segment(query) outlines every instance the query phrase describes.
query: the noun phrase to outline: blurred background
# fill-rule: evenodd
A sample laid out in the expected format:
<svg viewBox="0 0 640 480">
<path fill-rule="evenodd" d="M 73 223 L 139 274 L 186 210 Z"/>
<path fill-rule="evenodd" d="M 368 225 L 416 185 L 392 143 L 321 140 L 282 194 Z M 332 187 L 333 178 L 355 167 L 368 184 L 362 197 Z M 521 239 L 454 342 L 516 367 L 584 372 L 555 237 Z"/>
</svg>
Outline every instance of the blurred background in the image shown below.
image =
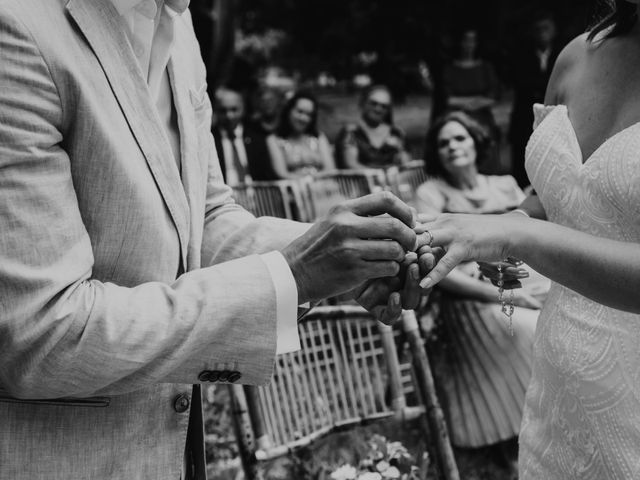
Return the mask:
<svg viewBox="0 0 640 480">
<path fill-rule="evenodd" d="M 556 43 L 563 44 L 586 29 L 598 14 L 598 2 L 587 0 L 542 1 L 474 0 L 306 0 L 302 3 L 291 0 L 192 0 L 190 7 L 196 32 L 208 70 L 208 81 L 211 93 L 223 85 L 242 92 L 247 99 L 247 110 L 252 110 L 251 95 L 261 85 L 272 86 L 286 92 L 311 87 L 319 98 L 320 128 L 332 142 L 343 123 L 357 118 L 357 91 L 372 83 L 383 83 L 391 88 L 396 106 L 396 122 L 406 131 L 409 151 L 419 158 L 426 124 L 431 117 L 433 104 L 438 102 L 438 78 L 444 65 L 456 55 L 456 37 L 467 28 L 477 30 L 479 54 L 494 65 L 501 86 L 495 113 L 498 124 L 505 131 L 507 127 L 513 84 L 508 62 L 530 39 L 530 19 L 541 11 L 551 13 L 557 26 Z"/>
</svg>

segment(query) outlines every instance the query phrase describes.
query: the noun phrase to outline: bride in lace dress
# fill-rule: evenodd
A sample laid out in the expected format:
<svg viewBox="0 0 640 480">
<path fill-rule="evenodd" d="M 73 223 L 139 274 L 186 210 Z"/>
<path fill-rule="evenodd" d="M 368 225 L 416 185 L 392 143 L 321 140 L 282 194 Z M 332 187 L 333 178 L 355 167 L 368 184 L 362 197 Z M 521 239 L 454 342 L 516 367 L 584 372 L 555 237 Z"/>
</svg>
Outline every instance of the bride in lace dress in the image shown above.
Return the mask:
<svg viewBox="0 0 640 480">
<path fill-rule="evenodd" d="M 424 287 L 439 282 L 456 264 L 468 260 L 496 261 L 512 256 L 521 259 L 554 282 L 540 316 L 535 338 L 532 379 L 527 392 L 520 441 L 520 480 L 595 480 L 640 478 L 640 28 L 637 4 L 618 0 L 610 18 L 569 44 L 559 58 L 550 82 L 544 106 L 535 106 L 536 127 L 527 147 L 526 169 L 537 194 L 524 201 L 521 211 L 500 215 L 443 215 L 422 224 L 434 246 L 443 246 L 446 253 L 424 280 Z"/>
</svg>

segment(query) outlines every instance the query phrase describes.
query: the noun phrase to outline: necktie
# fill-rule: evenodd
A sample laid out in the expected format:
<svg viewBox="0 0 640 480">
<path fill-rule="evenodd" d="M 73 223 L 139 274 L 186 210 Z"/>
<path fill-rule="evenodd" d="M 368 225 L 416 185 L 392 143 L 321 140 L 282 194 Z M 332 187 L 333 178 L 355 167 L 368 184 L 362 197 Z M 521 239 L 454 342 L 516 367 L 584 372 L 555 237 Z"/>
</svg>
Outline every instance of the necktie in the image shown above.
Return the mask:
<svg viewBox="0 0 640 480">
<path fill-rule="evenodd" d="M 229 133 L 229 139 L 231 144 L 232 152 L 232 157 L 233 165 L 236 171 L 239 184 L 245 182 L 246 171 L 244 166 L 240 160 L 240 158 L 236 144 L 237 137 L 234 130 Z"/>
</svg>

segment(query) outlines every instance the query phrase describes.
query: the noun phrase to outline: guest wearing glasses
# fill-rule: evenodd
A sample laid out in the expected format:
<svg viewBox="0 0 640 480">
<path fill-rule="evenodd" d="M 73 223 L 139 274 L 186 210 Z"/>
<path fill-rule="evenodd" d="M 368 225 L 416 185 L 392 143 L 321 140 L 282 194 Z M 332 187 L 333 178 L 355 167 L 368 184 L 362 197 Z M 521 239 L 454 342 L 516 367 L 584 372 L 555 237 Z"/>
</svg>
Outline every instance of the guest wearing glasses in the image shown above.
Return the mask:
<svg viewBox="0 0 640 480">
<path fill-rule="evenodd" d="M 405 150 L 405 133 L 393 124 L 392 107 L 392 96 L 390 91 L 385 85 L 373 85 L 364 91 L 360 101 L 361 117 L 357 124 L 349 124 L 342 128 L 337 137 L 335 150 L 337 166 L 343 169 L 383 168 L 408 162 L 408 156 Z"/>
</svg>

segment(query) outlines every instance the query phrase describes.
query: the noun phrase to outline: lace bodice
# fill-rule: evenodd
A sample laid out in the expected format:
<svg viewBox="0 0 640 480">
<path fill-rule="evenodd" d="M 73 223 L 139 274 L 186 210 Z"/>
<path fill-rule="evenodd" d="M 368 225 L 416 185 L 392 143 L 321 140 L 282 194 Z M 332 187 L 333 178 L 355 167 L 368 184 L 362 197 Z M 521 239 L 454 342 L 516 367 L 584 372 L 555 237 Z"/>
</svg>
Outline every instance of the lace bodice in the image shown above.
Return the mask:
<svg viewBox="0 0 640 480">
<path fill-rule="evenodd" d="M 534 347 L 533 375 L 527 396 L 521 439 L 520 471 L 522 480 L 543 479 L 555 480 L 566 479 L 595 480 L 640 478 L 640 331 L 640 316 L 604 307 L 554 282 L 539 319 Z M 598 236 L 629 242 L 640 242 L 640 123 L 634 124 L 606 140 L 593 154 L 584 160 L 566 106 L 535 107 L 536 127 L 527 147 L 527 171 L 550 221 Z"/>
<path fill-rule="evenodd" d="M 640 241 L 640 123 L 636 123 L 609 138 L 584 161 L 567 109 L 564 105 L 552 106 L 535 105 L 534 111 L 536 128 L 527 147 L 527 172 L 544 206 L 549 220 L 595 235 L 625 241 Z"/>
</svg>

